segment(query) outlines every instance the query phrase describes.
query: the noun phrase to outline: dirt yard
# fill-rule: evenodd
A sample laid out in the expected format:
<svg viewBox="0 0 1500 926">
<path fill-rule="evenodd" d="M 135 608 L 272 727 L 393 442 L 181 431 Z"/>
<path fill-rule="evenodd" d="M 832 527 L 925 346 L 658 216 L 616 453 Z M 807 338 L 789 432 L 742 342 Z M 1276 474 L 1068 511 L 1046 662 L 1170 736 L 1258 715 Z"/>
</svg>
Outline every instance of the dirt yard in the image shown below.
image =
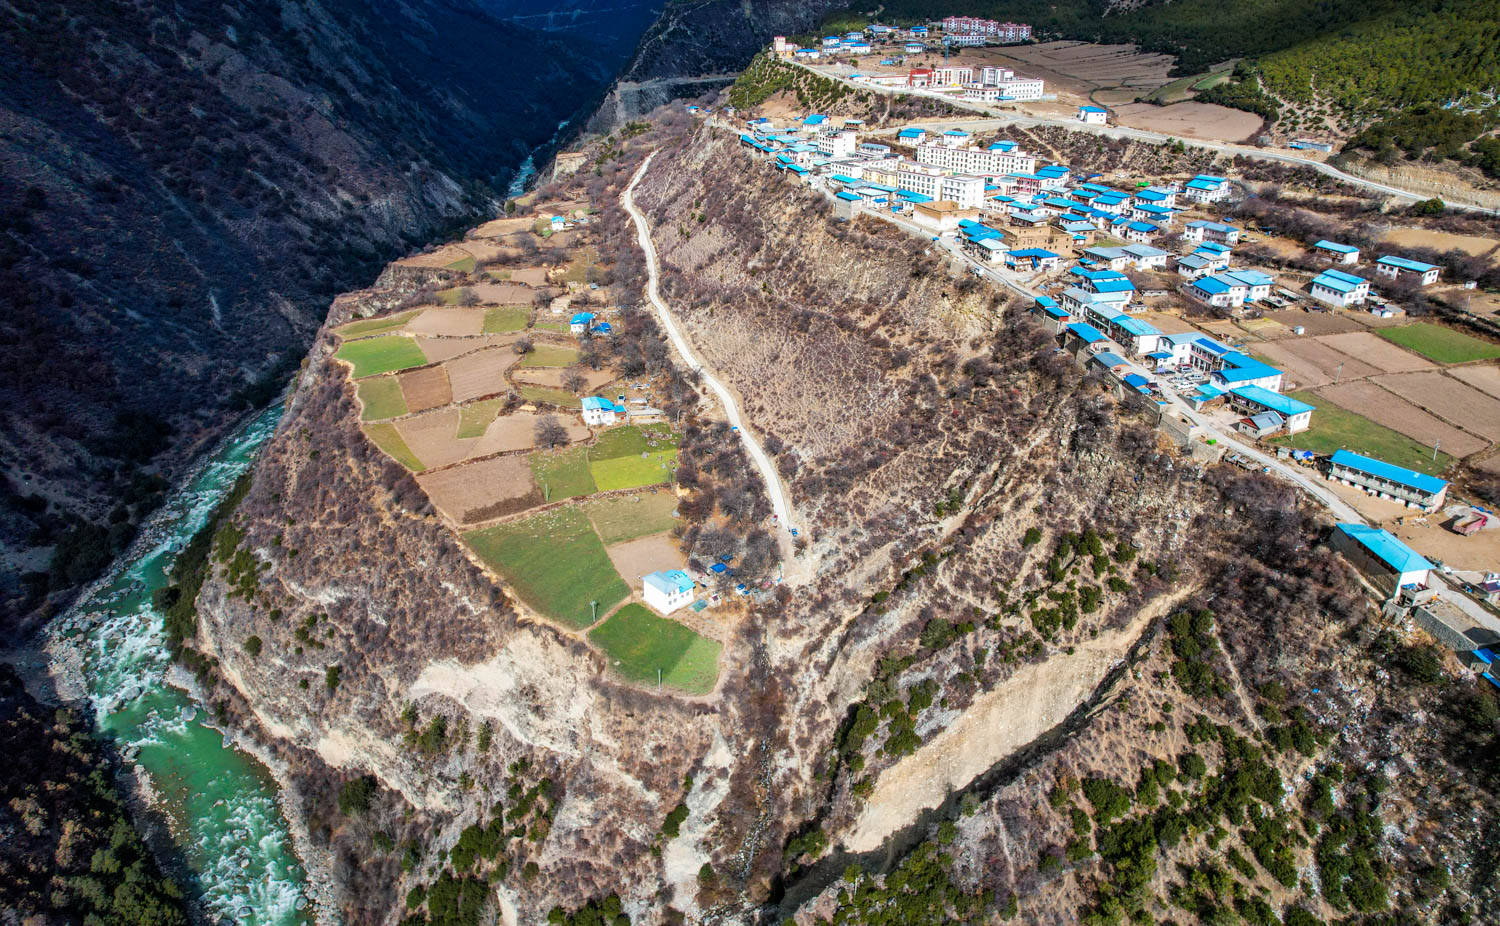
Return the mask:
<svg viewBox="0 0 1500 926">
<path fill-rule="evenodd" d="M 540 494 L 533 482 L 529 464 L 524 456 L 516 455 L 493 458 L 420 475 L 416 478 L 435 506 L 450 520 L 460 524 L 473 523 L 503 514 L 521 510 L 540 501 Z"/>
<path fill-rule="evenodd" d="M 407 329 L 415 334 L 443 337 L 465 337 L 481 335 L 485 312 L 479 308 L 449 307 L 436 307 L 423 310 L 419 315 L 407 324 Z"/>
<path fill-rule="evenodd" d="M 521 233 L 528 233 L 535 219 L 531 217 L 515 217 L 495 219 L 485 223 L 472 231 L 469 235 L 469 239 L 488 238 L 499 238 Z"/>
<path fill-rule="evenodd" d="M 1177 315 L 1155 312 L 1138 313 L 1138 317 L 1147 322 L 1166 334 L 1173 334 L 1193 332 L 1197 330 L 1194 326 Z"/>
<path fill-rule="evenodd" d="M 395 262 L 396 266 L 406 266 L 424 268 L 445 268 L 452 264 L 473 257 L 470 253 L 458 244 L 447 244 L 432 252 L 410 256 Z"/>
<path fill-rule="evenodd" d="M 1382 386 L 1443 418 L 1492 441 L 1500 441 L 1500 401 L 1466 384 L 1435 371 L 1384 375 L 1374 380 Z"/>
<path fill-rule="evenodd" d="M 669 533 L 664 532 L 617 544 L 606 548 L 609 557 L 616 570 L 634 592 L 639 593 L 642 588 L 642 577 L 651 572 L 666 569 L 684 569 L 687 562 Z"/>
<path fill-rule="evenodd" d="M 1500 366 L 1492 365 L 1471 365 L 1453 368 L 1449 371 L 1451 375 L 1489 395 L 1500 398 Z"/>
<path fill-rule="evenodd" d="M 399 378 L 401 389 L 409 412 L 416 413 L 446 405 L 451 401 L 451 390 L 446 370 L 441 364 L 404 373 Z"/>
<path fill-rule="evenodd" d="M 397 429 L 412 451 L 430 469 L 445 466 L 462 461 L 468 457 L 477 439 L 473 438 L 460 439 L 456 437 L 460 413 L 456 407 L 447 407 L 438 410 L 408 417 L 397 422 Z"/>
<path fill-rule="evenodd" d="M 469 352 L 473 351 L 482 346 L 483 342 L 477 339 L 447 338 L 435 338 L 419 336 L 416 339 L 419 346 L 431 362 L 440 363 Z"/>
<path fill-rule="evenodd" d="M 1334 403 L 1431 446 L 1441 440 L 1441 451 L 1457 456 L 1466 456 L 1484 449 L 1488 445 L 1485 441 L 1452 427 L 1407 401 L 1382 388 L 1374 382 L 1365 381 L 1326 386 L 1317 390 L 1317 394 L 1325 397 Z"/>
<path fill-rule="evenodd" d="M 1133 88 L 1143 93 L 1169 83 L 1173 59 L 1167 55 L 1140 52 L 1134 45 L 1100 45 L 1070 41 L 1060 41 L 992 49 L 966 51 L 958 57 L 965 64 L 1003 64 L 1013 68 L 1020 76 L 1039 77 L 1049 82 L 1049 90 L 1057 89 L 1085 95 L 1092 90 L 1107 88 Z"/>
<path fill-rule="evenodd" d="M 1255 352 L 1265 356 L 1274 363 L 1283 363 L 1286 371 L 1292 374 L 1300 386 L 1317 386 L 1334 382 L 1336 376 L 1341 383 L 1382 373 L 1381 369 L 1331 347 L 1321 338 L 1305 339 L 1285 339 L 1256 345 Z"/>
<path fill-rule="evenodd" d="M 446 365 L 452 389 L 452 401 L 460 403 L 500 392 L 506 388 L 505 372 L 520 359 L 511 349 L 495 347 L 482 350 L 449 361 Z"/>
<path fill-rule="evenodd" d="M 508 271 L 510 282 L 536 287 L 545 286 L 548 282 L 546 269 L 540 267 L 517 268 Z"/>
<path fill-rule="evenodd" d="M 1115 122 L 1124 126 L 1187 137 L 1232 142 L 1246 142 L 1262 131 L 1263 119 L 1254 114 L 1213 104 L 1185 101 L 1162 106 L 1146 103 L 1126 103 L 1114 106 Z"/>
</svg>

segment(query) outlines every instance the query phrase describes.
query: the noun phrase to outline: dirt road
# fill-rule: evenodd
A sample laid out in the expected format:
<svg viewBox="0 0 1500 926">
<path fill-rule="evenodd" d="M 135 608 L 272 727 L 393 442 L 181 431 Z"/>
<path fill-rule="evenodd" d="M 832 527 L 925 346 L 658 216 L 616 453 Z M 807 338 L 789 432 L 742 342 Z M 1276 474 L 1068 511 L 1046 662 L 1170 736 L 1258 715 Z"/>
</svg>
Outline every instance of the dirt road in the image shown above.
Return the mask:
<svg viewBox="0 0 1500 926">
<path fill-rule="evenodd" d="M 783 564 L 789 570 L 795 554 L 790 529 L 794 527 L 787 495 L 774 463 L 745 423 L 733 392 L 699 361 L 690 344 L 679 328 L 659 290 L 659 260 L 645 217 L 635 205 L 632 194 L 654 159 L 654 151 L 641 165 L 622 195 L 622 206 L 635 222 L 639 244 L 645 256 L 648 275 L 647 295 L 674 348 L 688 366 L 699 373 L 703 381 L 718 397 L 724 408 L 727 420 L 736 429 L 752 461 L 760 472 L 779 527 L 776 534 Z"/>
</svg>

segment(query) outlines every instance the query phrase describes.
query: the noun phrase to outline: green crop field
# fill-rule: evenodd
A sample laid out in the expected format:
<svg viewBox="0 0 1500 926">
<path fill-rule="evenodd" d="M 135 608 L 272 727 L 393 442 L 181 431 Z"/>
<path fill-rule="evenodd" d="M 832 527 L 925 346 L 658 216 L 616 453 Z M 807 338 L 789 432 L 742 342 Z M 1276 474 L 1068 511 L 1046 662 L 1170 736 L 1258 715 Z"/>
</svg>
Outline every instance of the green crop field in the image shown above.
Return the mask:
<svg viewBox="0 0 1500 926">
<path fill-rule="evenodd" d="M 560 333 L 569 333 L 571 329 L 569 322 L 565 321 L 539 319 L 532 325 L 535 329 L 543 331 L 548 331 Z"/>
<path fill-rule="evenodd" d="M 593 494 L 598 491 L 588 463 L 586 448 L 579 447 L 558 451 L 538 451 L 530 455 L 529 460 L 534 480 L 538 487 L 542 488 L 549 502 Z"/>
<path fill-rule="evenodd" d="M 426 468 L 411 450 L 393 424 L 387 423 L 378 423 L 364 426 L 365 433 L 378 447 L 413 472 L 420 472 Z"/>
<path fill-rule="evenodd" d="M 632 603 L 627 605 L 589 633 L 590 640 L 607 654 L 615 671 L 627 679 L 644 684 L 656 684 L 660 669 L 662 684 L 691 694 L 706 694 L 712 690 L 716 682 L 721 644 L 703 637 L 676 621 L 659 617 L 640 604 Z"/>
<path fill-rule="evenodd" d="M 483 333 L 488 334 L 506 333 L 525 329 L 530 316 L 530 308 L 523 306 L 500 306 L 486 309 L 483 327 Z"/>
<path fill-rule="evenodd" d="M 359 383 L 358 395 L 363 407 L 362 420 L 369 421 L 393 418 L 404 414 L 408 411 L 399 381 L 393 376 L 382 376 L 365 380 Z"/>
<path fill-rule="evenodd" d="M 468 256 L 446 265 L 446 269 L 455 270 L 464 273 L 470 273 L 475 270 L 477 263 L 476 259 L 472 256 Z"/>
<path fill-rule="evenodd" d="M 600 492 L 654 485 L 670 481 L 677 454 L 678 438 L 665 423 L 643 426 L 626 426 L 605 431 L 589 451 L 590 469 Z"/>
<path fill-rule="evenodd" d="M 497 570 L 527 603 L 540 612 L 580 630 L 594 623 L 591 601 L 596 603 L 600 615 L 628 596 L 629 590 L 614 568 L 587 518 L 575 508 L 563 508 L 529 518 L 463 534 L 465 540 L 485 562 Z"/>
<path fill-rule="evenodd" d="M 460 411 L 460 421 L 455 435 L 459 439 L 480 437 L 495 419 L 506 401 L 498 398 L 480 401 L 461 406 Z"/>
<path fill-rule="evenodd" d="M 1414 351 L 1438 363 L 1452 364 L 1500 357 L 1500 345 L 1493 344 L 1452 329 L 1425 322 L 1419 322 L 1404 326 L 1381 329 L 1376 332 L 1383 338 Z"/>
<path fill-rule="evenodd" d="M 427 360 L 420 348 L 412 338 L 399 335 L 383 336 L 348 342 L 342 345 L 334 357 L 350 363 L 354 366 L 354 377 L 358 378 L 397 371 L 426 364 Z"/>
<path fill-rule="evenodd" d="M 584 509 L 605 544 L 611 545 L 670 530 L 678 523 L 673 517 L 677 504 L 677 497 L 671 490 L 606 497 L 584 503 Z"/>
<path fill-rule="evenodd" d="M 1440 474 L 1452 461 L 1452 456 L 1438 451 L 1434 462 L 1432 449 L 1404 435 L 1332 403 L 1325 398 L 1310 393 L 1292 392 L 1292 397 L 1316 406 L 1310 429 L 1294 435 L 1272 438 L 1271 444 L 1329 454 L 1340 449 L 1346 449 L 1411 469 L 1431 474 Z"/>
<path fill-rule="evenodd" d="M 567 408 L 581 408 L 581 398 L 563 390 L 528 384 L 521 384 L 517 387 L 522 396 L 533 402 L 547 403 Z"/>
<path fill-rule="evenodd" d="M 537 344 L 534 349 L 523 356 L 518 366 L 528 368 L 564 367 L 576 362 L 578 355 L 578 350 L 571 347 L 565 347 L 547 344 Z"/>
<path fill-rule="evenodd" d="M 387 332 L 400 328 L 418 313 L 414 310 L 394 315 L 353 321 L 334 329 L 335 333 L 345 340 Z"/>
</svg>

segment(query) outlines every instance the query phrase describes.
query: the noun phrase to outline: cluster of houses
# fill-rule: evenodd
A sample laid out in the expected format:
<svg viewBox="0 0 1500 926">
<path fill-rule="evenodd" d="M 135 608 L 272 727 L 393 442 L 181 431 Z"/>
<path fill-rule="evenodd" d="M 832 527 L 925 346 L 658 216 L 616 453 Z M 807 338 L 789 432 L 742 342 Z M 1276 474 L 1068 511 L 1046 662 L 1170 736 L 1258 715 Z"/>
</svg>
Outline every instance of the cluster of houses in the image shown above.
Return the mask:
<svg viewBox="0 0 1500 926">
<path fill-rule="evenodd" d="M 1366 304 L 1371 295 L 1371 282 L 1338 267 L 1359 264 L 1361 254 L 1360 248 L 1323 239 L 1313 245 L 1312 251 L 1315 256 L 1328 261 L 1330 265 L 1311 281 L 1310 294 L 1313 299 L 1332 308 L 1344 308 Z M 1376 276 L 1389 282 L 1408 283 L 1424 287 L 1437 282 L 1442 272 L 1439 266 L 1394 255 L 1385 255 L 1378 258 L 1374 266 Z M 1395 310 L 1383 305 L 1371 310 L 1378 314 L 1389 315 Z"/>
<path fill-rule="evenodd" d="M 1032 36 L 1032 27 L 1028 24 L 1022 24 L 965 16 L 949 16 L 940 21 L 945 41 L 955 45 L 983 44 L 990 41 L 1001 43 L 1016 43 L 1029 41 Z"/>
<path fill-rule="evenodd" d="M 1042 100 L 1046 93 L 1043 79 L 1019 76 L 1012 69 L 996 66 L 944 65 L 946 66 L 910 68 L 906 73 L 854 75 L 853 79 L 875 86 L 929 90 L 976 102 L 1024 102 Z"/>
<path fill-rule="evenodd" d="M 787 59 L 816 60 L 823 58 L 860 56 L 876 52 L 885 53 L 899 47 L 905 54 L 920 54 L 927 50 L 927 42 L 933 35 L 933 29 L 926 25 L 904 28 L 881 24 L 871 24 L 863 29 L 842 34 L 822 36 L 816 45 L 804 46 L 788 41 L 785 36 L 775 36 L 771 48 L 773 55 Z M 960 47 L 1025 42 L 1031 39 L 1030 25 L 964 17 L 950 17 L 942 23 L 941 41 L 945 46 Z"/>
</svg>

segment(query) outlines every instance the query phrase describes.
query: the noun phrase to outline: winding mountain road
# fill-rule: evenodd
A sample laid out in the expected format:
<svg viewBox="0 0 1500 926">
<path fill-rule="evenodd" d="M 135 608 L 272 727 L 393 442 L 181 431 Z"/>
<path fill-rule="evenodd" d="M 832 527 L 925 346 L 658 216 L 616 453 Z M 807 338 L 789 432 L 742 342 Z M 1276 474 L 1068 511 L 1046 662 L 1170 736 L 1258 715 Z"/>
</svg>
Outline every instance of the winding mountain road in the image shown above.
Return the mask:
<svg viewBox="0 0 1500 926">
<path fill-rule="evenodd" d="M 785 490 L 773 461 L 747 426 L 732 391 L 699 361 L 691 345 L 678 326 L 659 289 L 659 260 L 646 218 L 634 203 L 634 190 L 645 174 L 655 156 L 653 151 L 643 162 L 622 194 L 621 203 L 636 225 L 638 242 L 645 256 L 648 276 L 647 295 L 669 340 L 688 367 L 696 371 L 721 402 L 728 422 L 735 427 L 752 461 L 760 472 L 778 524 L 776 534 L 783 564 L 791 564 L 794 556 L 794 546 L 791 535 L 791 510 Z"/>
</svg>

